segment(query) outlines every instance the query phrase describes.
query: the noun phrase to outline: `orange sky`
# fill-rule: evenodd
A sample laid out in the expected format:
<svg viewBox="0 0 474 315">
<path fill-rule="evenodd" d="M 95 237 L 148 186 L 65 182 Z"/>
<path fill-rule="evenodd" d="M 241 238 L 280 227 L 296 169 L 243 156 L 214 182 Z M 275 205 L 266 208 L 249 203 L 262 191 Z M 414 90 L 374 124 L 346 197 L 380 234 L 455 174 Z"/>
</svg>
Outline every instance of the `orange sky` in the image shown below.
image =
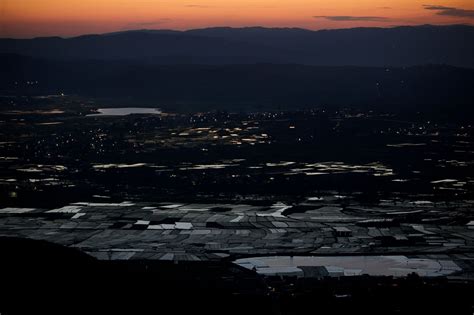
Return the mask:
<svg viewBox="0 0 474 315">
<path fill-rule="evenodd" d="M 474 23 L 474 0 L 302 0 L 0 0 L 0 37 L 28 37 L 57 35 L 62 36 L 71 36 L 88 33 L 102 33 L 130 29 L 187 29 L 214 26 L 254 26 L 258 25 L 272 27 L 299 27 L 313 29 L 358 27 L 359 26 L 379 26 L 388 27 L 396 25 Z M 434 6 L 429 10 L 426 5 Z"/>
</svg>

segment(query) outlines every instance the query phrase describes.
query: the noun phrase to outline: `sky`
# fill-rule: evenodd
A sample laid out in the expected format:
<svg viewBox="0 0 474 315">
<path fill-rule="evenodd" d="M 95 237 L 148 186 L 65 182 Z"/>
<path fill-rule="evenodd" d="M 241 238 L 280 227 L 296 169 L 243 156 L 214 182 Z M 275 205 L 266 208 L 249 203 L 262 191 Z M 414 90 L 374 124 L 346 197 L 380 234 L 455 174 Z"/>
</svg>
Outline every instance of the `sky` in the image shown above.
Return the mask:
<svg viewBox="0 0 474 315">
<path fill-rule="evenodd" d="M 474 0 L 316 0 L 0 0 L 0 37 L 28 38 L 44 36 L 60 36 L 67 37 L 85 34 L 96 34 L 135 29 L 175 29 L 180 30 L 219 26 L 243 27 L 248 26 L 283 27 L 298 27 L 312 30 L 357 27 L 390 27 L 400 25 L 439 24 L 474 24 Z"/>
</svg>

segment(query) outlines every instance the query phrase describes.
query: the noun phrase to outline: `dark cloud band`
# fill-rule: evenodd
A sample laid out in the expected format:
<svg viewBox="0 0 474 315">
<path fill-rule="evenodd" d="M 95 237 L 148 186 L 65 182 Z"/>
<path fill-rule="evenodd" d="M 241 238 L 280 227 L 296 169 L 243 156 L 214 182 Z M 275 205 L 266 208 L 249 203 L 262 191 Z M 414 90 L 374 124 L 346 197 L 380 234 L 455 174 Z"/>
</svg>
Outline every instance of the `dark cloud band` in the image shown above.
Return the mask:
<svg viewBox="0 0 474 315">
<path fill-rule="evenodd" d="M 447 16 L 459 17 L 470 18 L 474 18 L 474 10 L 469 10 L 452 7 L 449 7 L 437 5 L 423 5 L 426 10 L 436 11 L 437 16 L 438 15 Z"/>
<path fill-rule="evenodd" d="M 378 22 L 384 22 L 389 20 L 389 19 L 385 17 L 371 16 L 314 16 L 314 18 L 321 18 L 333 21 L 359 21 Z"/>
</svg>

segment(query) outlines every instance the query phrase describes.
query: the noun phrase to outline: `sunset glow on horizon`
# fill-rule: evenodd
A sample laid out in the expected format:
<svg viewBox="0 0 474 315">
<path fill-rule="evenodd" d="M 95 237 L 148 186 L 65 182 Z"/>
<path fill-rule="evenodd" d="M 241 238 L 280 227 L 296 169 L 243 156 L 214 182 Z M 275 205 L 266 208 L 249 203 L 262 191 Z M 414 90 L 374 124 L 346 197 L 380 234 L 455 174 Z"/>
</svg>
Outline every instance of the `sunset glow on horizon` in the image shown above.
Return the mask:
<svg viewBox="0 0 474 315">
<path fill-rule="evenodd" d="M 181 30 L 197 28 L 220 26 L 242 27 L 247 26 L 286 27 L 298 27 L 316 30 L 321 29 L 375 26 L 380 27 L 390 27 L 400 25 L 439 24 L 474 24 L 474 2 L 466 0 L 398 0 L 394 1 L 382 0 L 340 0 L 336 1 L 318 0 L 198 0 L 194 1 L 174 0 L 43 0 L 0 0 L 0 37 L 14 37 L 23 38 L 43 36 L 73 36 L 92 33 L 102 33 L 134 29 L 174 29 Z"/>
</svg>

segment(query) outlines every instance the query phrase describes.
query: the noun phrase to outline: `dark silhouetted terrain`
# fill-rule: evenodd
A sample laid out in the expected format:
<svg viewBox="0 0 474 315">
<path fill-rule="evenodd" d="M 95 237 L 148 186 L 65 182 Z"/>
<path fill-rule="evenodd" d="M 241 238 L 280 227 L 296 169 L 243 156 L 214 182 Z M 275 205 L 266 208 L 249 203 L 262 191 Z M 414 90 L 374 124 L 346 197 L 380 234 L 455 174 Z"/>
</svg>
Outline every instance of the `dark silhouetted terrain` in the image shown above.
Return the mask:
<svg viewBox="0 0 474 315">
<path fill-rule="evenodd" d="M 235 29 L 231 28 L 214 28 L 183 31 L 132 31 L 98 35 L 88 35 L 65 39 L 57 37 L 29 39 L 0 39 L 0 53 L 12 53 L 44 58 L 55 59 L 137 60 L 160 64 L 249 64 L 262 62 L 273 63 L 291 63 L 326 66 L 406 66 L 432 64 L 445 64 L 463 67 L 474 67 L 474 27 L 461 25 L 443 26 L 425 26 L 385 28 L 363 28 L 315 31 L 281 28 L 276 29 L 256 27 Z"/>
<path fill-rule="evenodd" d="M 386 314 L 409 314 L 426 312 L 432 314 L 471 314 L 469 293 L 473 287 L 472 282 L 448 281 L 444 279 L 423 279 L 415 275 L 403 279 L 361 276 L 357 277 L 314 279 L 269 277 L 263 278 L 252 272 L 228 262 L 158 262 L 138 260 L 127 262 L 98 261 L 79 253 L 45 242 L 11 238 L 0 238 L 0 243 L 6 258 L 0 261 L 2 281 L 0 307 L 2 314 L 29 314 L 33 313 L 50 314 L 164 314 L 171 308 L 175 314 L 188 314 L 194 312 L 210 314 L 240 314 L 247 312 L 262 314 L 307 314 L 308 310 L 315 309 L 322 314 L 345 314 L 350 313 L 379 314 L 381 309 Z"/>
<path fill-rule="evenodd" d="M 394 110 L 447 110 L 456 112 L 470 110 L 474 101 L 474 70 L 445 66 L 421 66 L 402 68 L 332 67 L 322 67 L 298 65 L 275 65 L 267 64 L 245 65 L 148 65 L 132 62 L 100 61 L 50 61 L 10 55 L 4 55 L 0 60 L 0 67 L 3 73 L 0 79 L 4 94 L 52 94 L 56 93 L 77 94 L 87 96 L 146 103 L 177 109 L 183 104 L 189 105 L 191 109 L 204 104 L 206 109 L 228 109 L 235 105 L 239 108 L 251 107 L 255 109 L 264 108 L 282 109 L 309 108 L 317 106 L 360 106 Z"/>
</svg>

